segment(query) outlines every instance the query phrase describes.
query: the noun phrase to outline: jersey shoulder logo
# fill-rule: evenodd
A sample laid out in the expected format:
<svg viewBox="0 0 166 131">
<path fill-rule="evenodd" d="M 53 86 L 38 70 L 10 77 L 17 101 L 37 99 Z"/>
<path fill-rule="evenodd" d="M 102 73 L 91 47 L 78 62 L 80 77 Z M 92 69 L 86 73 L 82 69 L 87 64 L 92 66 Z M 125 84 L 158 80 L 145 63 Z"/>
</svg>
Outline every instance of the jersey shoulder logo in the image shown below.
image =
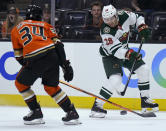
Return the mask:
<svg viewBox="0 0 166 131">
<path fill-rule="evenodd" d="M 110 33 L 110 28 L 106 26 L 105 28 L 104 26 L 103 32 L 107 34 Z"/>
<path fill-rule="evenodd" d="M 124 10 L 120 10 L 119 12 L 118 10 L 118 15 L 123 15 L 125 13 Z"/>
</svg>

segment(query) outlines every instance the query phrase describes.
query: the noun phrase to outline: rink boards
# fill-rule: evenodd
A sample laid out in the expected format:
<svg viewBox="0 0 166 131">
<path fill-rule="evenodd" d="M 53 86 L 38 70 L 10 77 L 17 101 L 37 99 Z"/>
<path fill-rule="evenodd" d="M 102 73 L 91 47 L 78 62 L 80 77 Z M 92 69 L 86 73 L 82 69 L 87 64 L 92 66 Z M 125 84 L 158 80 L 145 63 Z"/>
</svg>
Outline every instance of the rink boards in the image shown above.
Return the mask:
<svg viewBox="0 0 166 131">
<path fill-rule="evenodd" d="M 72 82 L 69 83 L 73 85 L 97 95 L 102 85 L 104 85 L 106 78 L 101 59 L 101 57 L 98 52 L 99 47 L 101 43 L 64 43 L 66 51 L 67 57 L 71 62 L 74 69 L 74 78 Z M 143 56 L 143 60 L 147 63 L 150 71 L 150 78 L 151 88 L 150 93 L 152 98 L 153 98 L 158 102 L 160 106 L 160 110 L 166 110 L 166 69 L 165 71 L 166 63 L 166 44 L 152 44 L 144 44 L 142 48 L 141 52 Z M 14 54 L 12 48 L 11 42 L 0 42 L 0 82 L 1 86 L 0 91 L 0 105 L 12 105 L 25 106 L 24 102 L 15 87 L 14 82 L 16 75 L 20 68 L 20 66 L 14 58 Z M 137 88 L 137 76 L 133 75 L 125 96 L 123 97 L 118 96 L 115 92 L 113 96 L 110 100 L 126 107 L 134 109 L 140 109 L 140 105 L 139 92 Z M 60 84 L 61 88 L 69 95 L 72 101 L 77 107 L 84 108 L 91 108 L 94 98 L 63 85 Z M 42 106 L 46 106 L 49 107 L 53 106 L 57 106 L 51 98 L 45 93 L 40 79 L 38 79 L 32 87 L 32 88 L 38 96 L 38 98 Z M 124 68 L 123 85 L 125 85 L 129 72 Z M 130 47 L 137 51 L 138 44 L 130 43 Z M 105 104 L 105 108 L 111 108 L 116 109 L 113 105 Z M 60 79 L 64 81 L 62 71 L 60 71 L 60 75 L 61 75 Z"/>
</svg>

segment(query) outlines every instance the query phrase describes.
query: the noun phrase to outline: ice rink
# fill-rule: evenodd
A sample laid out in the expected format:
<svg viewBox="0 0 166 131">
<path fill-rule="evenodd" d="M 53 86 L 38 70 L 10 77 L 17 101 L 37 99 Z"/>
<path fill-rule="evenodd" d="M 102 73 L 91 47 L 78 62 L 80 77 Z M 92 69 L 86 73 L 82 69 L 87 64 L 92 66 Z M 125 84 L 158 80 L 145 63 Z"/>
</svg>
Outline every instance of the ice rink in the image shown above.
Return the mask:
<svg viewBox="0 0 166 131">
<path fill-rule="evenodd" d="M 166 131 L 166 112 L 160 112 L 156 113 L 157 117 L 153 118 L 143 118 L 132 113 L 127 113 L 127 115 L 120 115 L 120 111 L 110 110 L 108 110 L 108 113 L 106 118 L 99 119 L 93 118 L 89 118 L 90 109 L 78 109 L 78 112 L 80 116 L 80 121 L 83 123 L 80 125 L 64 125 L 60 118 L 66 114 L 59 108 L 42 108 L 44 116 L 44 119 L 46 123 L 42 125 L 24 125 L 23 122 L 22 117 L 28 113 L 29 112 L 28 108 L 24 107 L 23 107 L 22 107 L 0 106 L 0 131 L 93 131 L 91 130 L 98 131 Z"/>
</svg>

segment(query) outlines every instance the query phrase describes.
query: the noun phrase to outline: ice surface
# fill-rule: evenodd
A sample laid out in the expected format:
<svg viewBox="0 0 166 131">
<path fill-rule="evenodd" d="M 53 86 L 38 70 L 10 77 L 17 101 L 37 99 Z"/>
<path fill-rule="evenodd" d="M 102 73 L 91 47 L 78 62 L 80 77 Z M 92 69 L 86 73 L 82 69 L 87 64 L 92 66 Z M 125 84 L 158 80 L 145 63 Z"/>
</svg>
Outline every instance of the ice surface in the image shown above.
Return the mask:
<svg viewBox="0 0 166 131">
<path fill-rule="evenodd" d="M 108 110 L 108 113 L 106 118 L 99 119 L 93 118 L 89 118 L 90 109 L 78 109 L 78 112 L 80 116 L 80 121 L 83 123 L 80 125 L 64 125 L 61 119 L 65 114 L 60 108 L 46 108 L 44 107 L 42 108 L 46 124 L 42 125 L 24 125 L 23 122 L 22 117 L 28 113 L 29 111 L 27 107 L 18 107 L 4 106 L 0 106 L 0 131 L 93 131 L 144 131 L 166 131 L 166 112 L 160 112 L 156 113 L 157 117 L 155 118 L 143 118 L 132 113 L 127 113 L 127 115 L 120 115 L 120 111 L 110 110 Z"/>
</svg>

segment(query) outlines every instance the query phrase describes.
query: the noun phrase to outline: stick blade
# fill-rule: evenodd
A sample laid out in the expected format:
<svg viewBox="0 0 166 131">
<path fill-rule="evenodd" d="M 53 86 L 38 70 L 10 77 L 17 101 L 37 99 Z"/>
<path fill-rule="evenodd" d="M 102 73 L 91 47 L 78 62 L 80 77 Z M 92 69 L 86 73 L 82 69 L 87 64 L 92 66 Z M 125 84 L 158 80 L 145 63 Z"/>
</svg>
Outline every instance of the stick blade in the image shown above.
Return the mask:
<svg viewBox="0 0 166 131">
<path fill-rule="evenodd" d="M 120 92 L 121 97 L 122 96 L 126 95 L 125 94 L 124 90 L 123 92 Z"/>
<path fill-rule="evenodd" d="M 141 114 L 142 117 L 156 117 L 156 114 L 153 112 L 149 112 Z"/>
</svg>

